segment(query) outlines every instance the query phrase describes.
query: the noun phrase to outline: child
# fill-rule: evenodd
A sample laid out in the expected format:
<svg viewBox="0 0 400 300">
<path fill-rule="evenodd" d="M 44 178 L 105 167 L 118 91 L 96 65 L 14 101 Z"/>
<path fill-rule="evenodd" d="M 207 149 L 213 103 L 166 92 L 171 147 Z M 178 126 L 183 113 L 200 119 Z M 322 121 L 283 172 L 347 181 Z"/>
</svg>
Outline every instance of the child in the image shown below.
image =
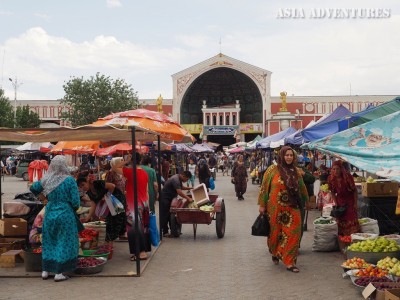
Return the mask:
<svg viewBox="0 0 400 300">
<path fill-rule="evenodd" d="M 193 159 L 190 159 L 189 162 L 187 169 L 187 170 L 191 172 L 192 176 L 191 177 L 187 182 L 187 187 L 189 187 L 189 183 L 190 183 L 192 188 L 194 187 L 195 179 L 195 175 L 197 171 L 197 166 L 194 162 Z"/>
</svg>

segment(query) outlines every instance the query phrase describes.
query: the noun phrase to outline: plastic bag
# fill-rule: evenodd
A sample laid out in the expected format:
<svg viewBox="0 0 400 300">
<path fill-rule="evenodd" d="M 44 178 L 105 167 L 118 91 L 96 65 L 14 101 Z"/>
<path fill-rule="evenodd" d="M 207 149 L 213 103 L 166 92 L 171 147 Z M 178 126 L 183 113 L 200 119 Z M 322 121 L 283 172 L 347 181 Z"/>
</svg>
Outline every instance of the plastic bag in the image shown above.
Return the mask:
<svg viewBox="0 0 400 300">
<path fill-rule="evenodd" d="M 252 226 L 251 233 L 254 236 L 269 236 L 270 232 L 270 226 L 268 218 L 265 214 L 259 214 L 256 219 Z"/>
<path fill-rule="evenodd" d="M 120 213 L 126 212 L 125 211 L 123 204 L 112 194 L 110 193 L 107 193 L 104 197 L 106 203 L 112 216 L 114 216 Z"/>
<path fill-rule="evenodd" d="M 97 203 L 95 210 L 95 215 L 99 218 L 104 218 L 110 213 L 109 208 L 106 202 L 107 201 L 99 201 L 101 202 Z"/>
<path fill-rule="evenodd" d="M 150 217 L 149 229 L 150 237 L 151 244 L 155 247 L 156 247 L 159 245 L 160 239 L 159 231 L 157 227 L 157 222 L 156 215 L 152 212 L 151 212 L 149 217 Z"/>
<path fill-rule="evenodd" d="M 209 179 L 209 188 L 212 190 L 216 189 L 215 188 L 215 184 L 214 179 L 215 178 L 211 177 Z"/>
</svg>

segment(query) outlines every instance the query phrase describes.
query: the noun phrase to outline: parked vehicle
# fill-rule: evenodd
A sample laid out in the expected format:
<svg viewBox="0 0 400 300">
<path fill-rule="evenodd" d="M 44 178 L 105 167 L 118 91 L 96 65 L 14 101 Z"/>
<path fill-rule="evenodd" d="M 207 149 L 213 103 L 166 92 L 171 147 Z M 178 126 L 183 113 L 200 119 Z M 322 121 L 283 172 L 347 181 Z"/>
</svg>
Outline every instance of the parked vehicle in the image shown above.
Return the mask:
<svg viewBox="0 0 400 300">
<path fill-rule="evenodd" d="M 21 178 L 25 181 L 28 181 L 29 179 L 28 169 L 29 165 L 32 160 L 21 160 L 18 164 L 16 168 L 16 172 L 15 175 L 17 178 Z"/>
</svg>

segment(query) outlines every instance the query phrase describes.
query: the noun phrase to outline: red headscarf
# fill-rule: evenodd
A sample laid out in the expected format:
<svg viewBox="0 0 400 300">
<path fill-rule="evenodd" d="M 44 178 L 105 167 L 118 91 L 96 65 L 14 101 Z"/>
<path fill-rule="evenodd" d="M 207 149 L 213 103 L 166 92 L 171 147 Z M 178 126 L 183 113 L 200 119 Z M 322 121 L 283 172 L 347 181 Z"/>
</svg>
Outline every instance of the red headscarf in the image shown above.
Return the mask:
<svg viewBox="0 0 400 300">
<path fill-rule="evenodd" d="M 284 183 L 289 195 L 289 202 L 294 206 L 300 207 L 301 204 L 300 197 L 298 178 L 297 167 L 296 169 L 297 156 L 296 152 L 289 146 L 285 146 L 280 149 L 278 160 L 278 165 L 277 165 L 281 178 Z M 287 164 L 285 160 L 285 155 L 288 150 L 292 151 L 294 156 L 292 164 Z"/>
<path fill-rule="evenodd" d="M 338 160 L 334 162 L 333 161 L 332 167 L 335 166 L 339 167 L 341 171 L 341 176 L 343 180 L 342 184 L 346 186 L 343 186 L 349 191 L 355 191 L 356 189 L 355 183 L 353 178 L 349 171 L 345 168 L 342 160 Z M 330 185 L 331 191 L 331 192 L 335 194 L 338 190 L 339 189 L 338 184 L 339 184 L 335 175 L 331 173 L 328 178 L 328 181 Z"/>
</svg>

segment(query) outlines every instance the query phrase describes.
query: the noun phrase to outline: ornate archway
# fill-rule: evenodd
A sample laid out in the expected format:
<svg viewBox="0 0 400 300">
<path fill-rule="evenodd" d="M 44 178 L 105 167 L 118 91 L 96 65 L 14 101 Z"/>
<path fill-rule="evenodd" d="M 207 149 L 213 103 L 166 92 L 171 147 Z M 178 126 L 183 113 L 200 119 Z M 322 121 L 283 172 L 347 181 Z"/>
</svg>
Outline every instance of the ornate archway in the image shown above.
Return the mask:
<svg viewBox="0 0 400 300">
<path fill-rule="evenodd" d="M 220 67 L 208 71 L 197 77 L 194 81 L 188 88 L 182 99 L 180 110 L 181 124 L 203 124 L 203 116 L 201 112 L 201 108 L 204 100 L 206 101 L 208 107 L 217 107 L 234 104 L 236 100 L 239 100 L 241 109 L 240 116 L 240 123 L 262 123 L 263 119 L 263 113 L 262 115 L 263 106 L 261 93 L 253 80 L 243 73 L 231 68 L 224 67 Z"/>
</svg>

